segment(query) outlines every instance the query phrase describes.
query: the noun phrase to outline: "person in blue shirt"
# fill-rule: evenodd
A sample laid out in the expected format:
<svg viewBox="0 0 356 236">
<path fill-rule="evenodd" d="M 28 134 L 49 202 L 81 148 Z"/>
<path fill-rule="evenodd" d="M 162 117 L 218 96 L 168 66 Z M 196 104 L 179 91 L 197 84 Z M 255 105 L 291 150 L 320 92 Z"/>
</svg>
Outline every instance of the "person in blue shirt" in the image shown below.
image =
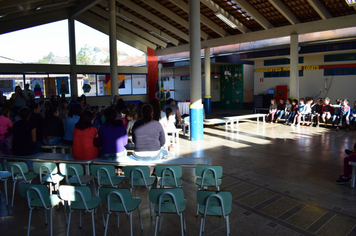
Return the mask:
<svg viewBox="0 0 356 236">
<path fill-rule="evenodd" d="M 305 105 L 304 100 L 305 99 L 301 98 L 300 97 L 299 104 L 296 115 L 294 117 L 293 123 L 290 125 L 294 126 L 296 124 L 297 120 L 300 121 L 300 116 L 302 116 L 304 109 Z"/>
<path fill-rule="evenodd" d="M 346 98 L 345 98 L 342 103 L 341 108 L 340 120 L 339 124 L 337 128 L 337 132 L 339 129 L 339 128 L 343 126 L 343 123 L 344 119 L 347 125 L 346 129 L 347 133 L 349 130 L 350 122 L 349 117 L 350 119 L 350 115 L 351 109 L 349 105 L 348 106 L 349 100 Z"/>
<path fill-rule="evenodd" d="M 81 111 L 81 106 L 78 104 L 72 104 L 68 105 L 70 106 L 68 117 L 65 121 L 65 129 L 63 139 L 66 144 L 71 145 L 73 142 L 73 134 L 75 125 L 79 120 L 82 110 Z"/>
</svg>

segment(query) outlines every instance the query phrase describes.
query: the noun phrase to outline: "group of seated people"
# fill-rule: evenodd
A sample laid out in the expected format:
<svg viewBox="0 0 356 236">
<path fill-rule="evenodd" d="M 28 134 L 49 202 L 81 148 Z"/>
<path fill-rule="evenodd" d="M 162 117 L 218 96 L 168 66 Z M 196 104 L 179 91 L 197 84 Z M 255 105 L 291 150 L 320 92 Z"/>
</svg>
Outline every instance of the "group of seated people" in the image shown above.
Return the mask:
<svg viewBox="0 0 356 236">
<path fill-rule="evenodd" d="M 167 137 L 167 131 L 176 128 L 176 123 L 181 121 L 179 110 L 173 99 L 166 100 L 166 105 L 162 108 L 157 100 L 153 99 L 146 103 L 140 103 L 137 108 L 133 103 L 126 103 L 116 95 L 113 100 L 111 105 L 103 107 L 90 107 L 84 95 L 78 98 L 74 95 L 69 102 L 63 97 L 52 98 L 48 101 L 31 102 L 22 107 L 7 106 L 2 108 L 0 118 L 0 139 L 4 154 L 9 154 L 22 156 L 31 155 L 41 151 L 41 145 L 53 146 L 64 145 L 72 146 L 74 159 L 91 159 L 101 156 L 105 158 L 118 158 L 127 156 L 126 145 L 130 142 L 134 143 L 134 159 L 144 161 L 156 160 L 168 157 L 168 150 L 173 148 Z M 25 93 L 18 86 L 15 93 L 20 96 Z"/>
<path fill-rule="evenodd" d="M 307 126 L 314 125 L 318 127 L 322 121 L 327 128 L 330 119 L 333 127 L 336 125 L 337 132 L 343 125 L 345 121 L 346 125 L 346 131 L 349 131 L 351 127 L 354 127 L 356 118 L 356 100 L 352 109 L 348 104 L 349 102 L 348 98 L 342 99 L 336 99 L 335 104 L 330 104 L 330 100 L 327 96 L 325 99 L 319 98 L 315 104 L 312 98 L 306 101 L 302 98 L 299 99 L 299 104 L 297 99 L 287 99 L 286 103 L 282 97 L 277 105 L 275 99 L 272 99 L 267 116 L 267 121 L 278 123 L 283 119 L 285 119 L 284 125 L 305 125 Z"/>
</svg>

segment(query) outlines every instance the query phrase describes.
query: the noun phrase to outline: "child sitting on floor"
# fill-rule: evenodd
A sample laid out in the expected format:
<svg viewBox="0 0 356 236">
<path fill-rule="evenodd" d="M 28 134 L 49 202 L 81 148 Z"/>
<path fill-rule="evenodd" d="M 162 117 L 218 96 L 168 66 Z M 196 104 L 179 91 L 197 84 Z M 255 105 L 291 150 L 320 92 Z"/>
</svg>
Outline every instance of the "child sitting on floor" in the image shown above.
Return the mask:
<svg viewBox="0 0 356 236">
<path fill-rule="evenodd" d="M 284 98 L 281 98 L 280 101 L 279 105 L 277 106 L 277 110 L 276 114 L 277 118 L 276 123 L 280 122 L 279 121 L 283 116 L 285 112 L 285 107 L 286 107 L 284 102 L 285 102 Z"/>
<path fill-rule="evenodd" d="M 322 119 L 325 125 L 326 128 L 327 126 L 328 121 L 331 117 L 332 111 L 333 109 L 330 105 L 330 100 L 327 96 L 324 100 L 324 105 L 322 107 Z"/>
<path fill-rule="evenodd" d="M 269 112 L 266 117 L 266 121 L 268 122 L 269 115 L 270 117 L 271 115 L 271 119 L 270 120 L 272 125 L 274 118 L 274 116 L 277 111 L 277 107 L 275 99 L 271 99 L 271 103 L 269 107 Z"/>
</svg>

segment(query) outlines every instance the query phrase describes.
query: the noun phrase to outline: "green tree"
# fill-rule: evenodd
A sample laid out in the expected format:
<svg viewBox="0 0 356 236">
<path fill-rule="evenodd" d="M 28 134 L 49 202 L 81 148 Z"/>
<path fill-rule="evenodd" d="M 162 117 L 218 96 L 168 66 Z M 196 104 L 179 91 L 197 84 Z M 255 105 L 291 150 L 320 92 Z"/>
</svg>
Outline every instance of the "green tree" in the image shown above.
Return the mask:
<svg viewBox="0 0 356 236">
<path fill-rule="evenodd" d="M 49 64 L 50 60 L 54 55 L 53 52 L 50 52 L 48 55 L 43 57 L 42 59 L 38 60 L 38 63 L 43 64 Z"/>
<path fill-rule="evenodd" d="M 105 63 L 110 62 L 110 55 L 108 55 L 105 59 L 101 59 L 100 62 L 101 63 Z"/>
<path fill-rule="evenodd" d="M 90 54 L 92 54 L 88 46 L 86 44 L 85 46 L 81 48 L 76 56 L 77 60 L 77 64 L 80 65 L 90 65 L 95 64 L 95 55 L 94 57 L 90 57 L 93 56 Z"/>
</svg>

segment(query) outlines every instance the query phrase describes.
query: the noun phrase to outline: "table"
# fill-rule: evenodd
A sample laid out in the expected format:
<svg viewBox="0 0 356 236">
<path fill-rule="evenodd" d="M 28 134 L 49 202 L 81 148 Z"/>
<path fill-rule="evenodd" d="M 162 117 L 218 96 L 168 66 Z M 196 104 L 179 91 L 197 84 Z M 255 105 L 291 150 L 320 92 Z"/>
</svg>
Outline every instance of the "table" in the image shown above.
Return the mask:
<svg viewBox="0 0 356 236">
<path fill-rule="evenodd" d="M 92 160 L 79 160 L 74 158 L 72 154 L 49 153 L 45 153 L 41 152 L 36 154 L 27 156 L 23 156 L 5 155 L 0 156 L 0 159 L 9 160 L 33 161 L 38 162 L 44 162 L 65 163 L 72 163 L 81 164 L 85 165 L 85 171 L 86 175 L 90 175 L 90 171 L 89 166 L 91 164 Z M 5 167 L 6 169 L 6 164 Z"/>
<path fill-rule="evenodd" d="M 178 107 L 180 111 L 181 116 L 182 115 L 185 114 L 189 115 L 190 113 L 190 108 L 189 110 L 190 102 L 180 102 L 178 103 Z"/>
<path fill-rule="evenodd" d="M 259 123 L 259 118 L 262 117 L 263 119 L 263 125 L 265 125 L 265 114 L 251 114 L 247 115 L 244 115 L 228 117 L 225 117 L 222 119 L 226 120 L 226 130 L 229 124 L 227 123 L 230 123 L 230 126 L 233 130 L 234 126 L 234 122 L 236 121 L 236 128 L 238 128 L 239 119 L 240 120 L 245 119 L 257 118 L 257 126 Z"/>
<path fill-rule="evenodd" d="M 170 136 L 169 134 L 172 134 L 172 140 L 173 144 L 177 143 L 178 146 L 179 144 L 179 132 L 183 130 L 181 129 L 177 129 L 178 128 L 174 129 L 168 129 L 167 131 L 167 135 Z"/>
</svg>

